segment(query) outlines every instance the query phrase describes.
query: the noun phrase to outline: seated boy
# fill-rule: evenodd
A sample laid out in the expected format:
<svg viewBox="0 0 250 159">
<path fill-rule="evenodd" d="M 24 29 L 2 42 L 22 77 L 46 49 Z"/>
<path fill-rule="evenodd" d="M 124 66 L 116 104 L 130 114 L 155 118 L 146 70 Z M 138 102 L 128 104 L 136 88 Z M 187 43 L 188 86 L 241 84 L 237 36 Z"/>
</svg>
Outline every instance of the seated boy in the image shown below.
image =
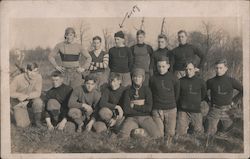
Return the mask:
<svg viewBox="0 0 250 159">
<path fill-rule="evenodd" d="M 114 127 L 115 132 L 119 131 L 121 124 L 124 119 L 121 101 L 121 98 L 125 89 L 125 87 L 121 86 L 122 78 L 121 80 L 121 75 L 117 73 L 111 73 L 110 75 L 109 82 L 109 86 L 103 91 L 102 96 L 99 103 L 100 109 L 98 112 L 99 118 L 100 116 L 100 121 L 98 121 L 94 124 L 94 128 L 96 132 L 99 132 L 107 130 L 107 127 Z M 100 123 L 101 122 L 105 123 L 105 125 L 105 127 L 103 126 L 100 129 L 99 125 L 104 125 L 104 124 Z"/>
<path fill-rule="evenodd" d="M 142 86 L 145 76 L 145 71 L 142 69 L 137 68 L 133 71 L 132 78 L 132 86 L 131 86 L 124 92 L 123 101 L 123 108 L 126 118 L 122 126 L 120 134 L 122 138 L 129 138 L 131 133 L 134 129 L 141 128 L 142 128 L 146 131 L 149 136 L 153 138 L 157 138 L 161 136 L 160 130 L 158 128 L 150 114 L 152 110 L 152 94 L 149 88 L 143 85 Z"/>
<path fill-rule="evenodd" d="M 207 81 L 207 89 L 210 90 L 211 100 L 207 101 L 209 102 L 211 106 L 209 112 L 207 116 L 208 122 L 208 128 L 207 133 L 210 135 L 214 135 L 217 131 L 217 126 L 219 121 L 221 120 L 223 128 L 224 131 L 228 131 L 232 128 L 233 124 L 233 122 L 227 112 L 229 111 L 234 104 L 235 103 L 243 96 L 243 88 L 242 84 L 233 78 L 229 77 L 226 73 L 228 69 L 228 65 L 227 60 L 223 59 L 216 61 L 215 66 L 216 76 L 212 78 Z M 239 93 L 234 96 L 233 90 L 234 92 L 234 89 L 238 91 L 238 92 Z"/>
<path fill-rule="evenodd" d="M 161 134 L 166 137 L 167 141 L 167 142 L 171 142 L 171 140 L 175 133 L 176 121 L 176 116 L 177 112 L 176 105 L 176 100 L 178 100 L 179 94 L 179 89 L 180 87 L 179 80 L 170 72 L 168 70 L 170 66 L 168 57 L 162 56 L 162 57 L 158 59 L 157 65 L 158 73 L 153 76 L 152 77 L 150 81 L 150 86 L 152 91 L 153 97 L 153 110 L 152 112 L 153 118 L 160 129 Z"/>
<path fill-rule="evenodd" d="M 77 132 L 81 132 L 84 124 L 85 123 L 89 121 L 91 117 L 93 112 L 96 108 L 99 102 L 101 96 L 99 92 L 96 89 L 96 79 L 94 76 L 90 75 L 89 75 L 85 77 L 85 80 L 83 85 L 79 87 L 74 89 L 70 97 L 68 105 L 69 109 L 68 115 L 72 118 L 77 125 Z"/>
<path fill-rule="evenodd" d="M 201 101 L 205 98 L 206 94 L 206 86 L 205 81 L 199 78 L 195 75 L 196 69 L 194 68 L 196 68 L 195 64 L 191 61 L 187 61 L 186 66 L 186 76 L 181 78 L 180 81 L 180 97 L 178 103 L 178 115 L 176 133 L 177 135 L 181 136 L 186 134 L 190 124 L 193 126 L 195 134 L 201 134 L 204 132 L 203 123 L 203 117 L 201 111 Z"/>
<path fill-rule="evenodd" d="M 34 114 L 35 125 L 41 128 L 42 126 L 41 121 L 41 117 L 43 106 L 43 102 L 40 97 L 41 96 L 42 86 L 42 77 L 38 70 L 38 65 L 35 63 L 28 63 L 25 72 L 19 75 L 14 78 L 10 85 L 10 95 L 11 99 L 10 100 L 12 108 L 12 110 L 16 106 L 21 103 L 25 103 L 29 109 L 31 107 Z"/>
<path fill-rule="evenodd" d="M 72 89 L 71 87 L 64 84 L 63 82 L 64 78 L 63 74 L 59 71 L 54 71 L 53 73 L 52 71 L 51 78 L 53 87 L 49 90 L 47 91 L 46 95 L 45 106 L 46 116 L 45 121 L 46 119 L 47 126 L 49 130 L 54 130 L 52 129 L 56 128 L 60 130 L 63 130 L 65 126 L 67 121 L 68 105 L 68 101 L 72 91 Z"/>
</svg>

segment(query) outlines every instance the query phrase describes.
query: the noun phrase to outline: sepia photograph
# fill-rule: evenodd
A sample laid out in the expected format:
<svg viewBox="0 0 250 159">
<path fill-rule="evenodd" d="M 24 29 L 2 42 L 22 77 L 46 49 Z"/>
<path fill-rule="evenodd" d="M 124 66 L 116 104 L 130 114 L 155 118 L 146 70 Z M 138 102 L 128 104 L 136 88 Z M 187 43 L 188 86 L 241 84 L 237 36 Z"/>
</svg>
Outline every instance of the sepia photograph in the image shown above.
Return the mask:
<svg viewBox="0 0 250 159">
<path fill-rule="evenodd" d="M 1 1 L 1 138 L 1 158 L 7 158 L 249 158 L 249 40 L 249 1 L 241 1 L 167 1 L 74 1 Z"/>
</svg>

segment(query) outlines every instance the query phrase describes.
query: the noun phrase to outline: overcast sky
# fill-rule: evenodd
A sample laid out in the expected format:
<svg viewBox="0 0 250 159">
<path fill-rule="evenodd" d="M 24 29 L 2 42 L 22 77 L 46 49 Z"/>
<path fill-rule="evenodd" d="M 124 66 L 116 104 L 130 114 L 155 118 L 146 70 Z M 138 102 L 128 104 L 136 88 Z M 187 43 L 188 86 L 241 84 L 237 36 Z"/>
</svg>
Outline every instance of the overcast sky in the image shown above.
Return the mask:
<svg viewBox="0 0 250 159">
<path fill-rule="evenodd" d="M 33 48 L 39 46 L 44 48 L 47 47 L 53 48 L 57 43 L 62 41 L 64 37 L 64 32 L 65 28 L 71 26 L 78 30 L 81 22 L 84 22 L 89 28 L 86 35 L 89 39 L 96 35 L 102 36 L 102 30 L 107 28 L 111 31 L 112 37 L 115 32 L 120 30 L 119 25 L 123 19 L 122 17 L 116 18 L 105 18 L 100 18 L 24 18 L 12 19 L 10 25 L 10 48 L 28 49 Z M 172 17 L 170 18 L 166 18 L 166 23 L 165 27 L 169 35 L 174 35 L 178 30 L 183 29 L 187 30 L 188 32 L 197 30 L 198 31 L 202 31 L 202 21 L 210 22 L 213 26 L 215 30 L 221 28 L 230 33 L 231 36 L 241 36 L 241 26 L 240 19 L 235 17 L 211 18 L 191 18 L 187 17 L 183 18 L 180 17 L 176 18 Z M 163 18 L 158 17 L 154 18 L 150 17 L 150 18 L 145 17 L 145 23 L 144 23 L 146 34 L 146 40 L 152 44 L 156 44 L 156 40 L 157 36 L 160 32 L 161 24 Z M 139 28 L 140 24 L 142 18 L 130 18 L 125 20 L 124 25 L 124 30 L 128 31 L 135 34 L 137 30 L 134 28 Z"/>
</svg>

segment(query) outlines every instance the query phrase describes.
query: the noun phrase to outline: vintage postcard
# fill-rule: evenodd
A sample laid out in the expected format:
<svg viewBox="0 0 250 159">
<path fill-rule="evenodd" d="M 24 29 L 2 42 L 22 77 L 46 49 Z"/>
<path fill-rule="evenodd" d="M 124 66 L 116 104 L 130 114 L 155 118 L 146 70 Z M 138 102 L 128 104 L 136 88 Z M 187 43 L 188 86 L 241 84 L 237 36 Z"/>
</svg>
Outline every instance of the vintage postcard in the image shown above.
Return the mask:
<svg viewBox="0 0 250 159">
<path fill-rule="evenodd" d="M 184 0 L 180 1 L 168 0 L 164 1 L 152 0 L 117 1 L 111 0 L 82 1 L 74 0 L 68 1 L 40 0 L 10 1 L 4 0 L 0 2 L 1 36 L 1 63 L 1 159 L 24 158 L 206 158 L 250 158 L 249 75 L 249 42 L 250 14 L 249 1 L 232 0 L 228 1 Z"/>
</svg>

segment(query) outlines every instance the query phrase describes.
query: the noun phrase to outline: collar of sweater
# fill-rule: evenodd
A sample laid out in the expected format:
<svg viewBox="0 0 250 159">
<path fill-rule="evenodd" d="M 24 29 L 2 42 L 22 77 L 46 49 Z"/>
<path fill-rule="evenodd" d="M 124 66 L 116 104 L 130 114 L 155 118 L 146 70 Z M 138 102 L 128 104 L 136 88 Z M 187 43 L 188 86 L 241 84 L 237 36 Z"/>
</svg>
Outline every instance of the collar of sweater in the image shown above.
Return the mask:
<svg viewBox="0 0 250 159">
<path fill-rule="evenodd" d="M 95 50 L 93 51 L 96 56 L 98 57 L 100 54 L 102 50 L 103 49 L 97 49 L 99 50 Z"/>
<path fill-rule="evenodd" d="M 158 48 L 157 51 L 168 51 L 168 48 L 166 47 L 164 48 Z"/>
<path fill-rule="evenodd" d="M 142 47 L 146 44 L 144 43 L 140 44 L 135 44 L 139 47 Z"/>
<path fill-rule="evenodd" d="M 191 77 L 185 76 L 185 78 L 191 80 L 197 78 L 197 76 L 195 75 Z"/>
<path fill-rule="evenodd" d="M 184 43 L 186 44 L 179 44 L 179 47 L 184 47 L 188 45 L 188 43 Z"/>
</svg>

